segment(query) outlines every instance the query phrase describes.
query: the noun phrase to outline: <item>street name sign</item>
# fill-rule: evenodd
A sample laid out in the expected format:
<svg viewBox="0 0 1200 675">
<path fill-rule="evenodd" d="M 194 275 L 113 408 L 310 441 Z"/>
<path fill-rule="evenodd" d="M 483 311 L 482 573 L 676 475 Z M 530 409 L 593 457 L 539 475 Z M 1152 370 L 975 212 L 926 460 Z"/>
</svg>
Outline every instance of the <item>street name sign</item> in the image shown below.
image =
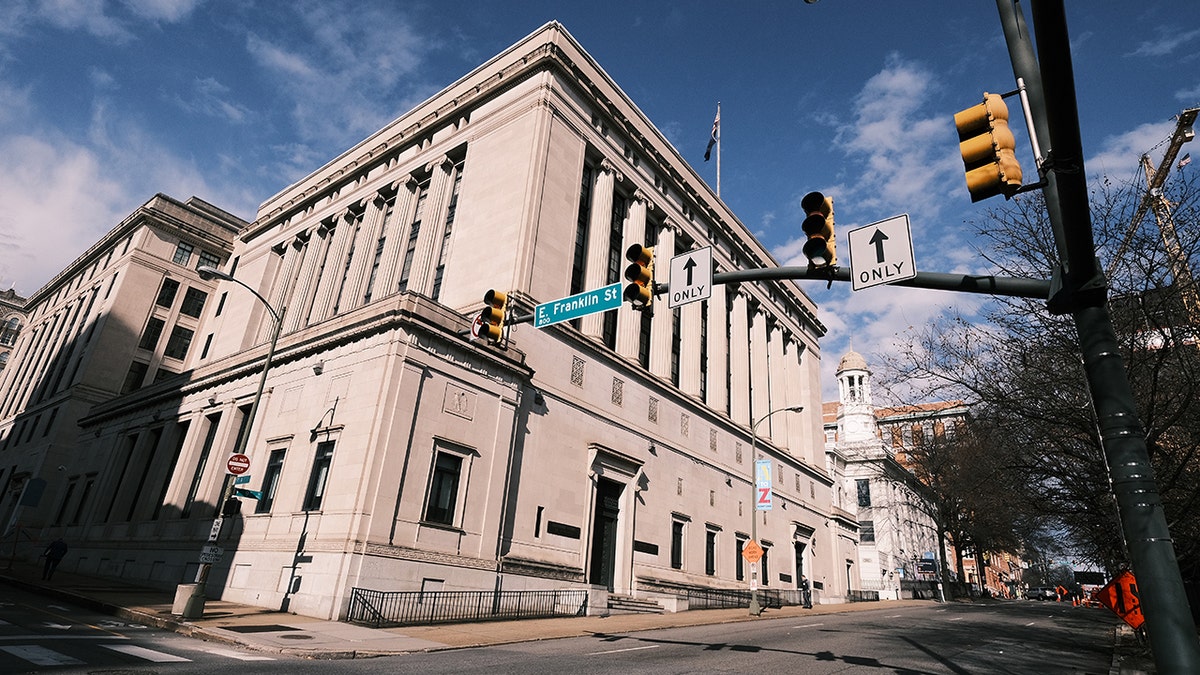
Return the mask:
<svg viewBox="0 0 1200 675">
<path fill-rule="evenodd" d="M 669 270 L 669 291 L 668 307 L 673 309 L 694 302 L 710 298 L 713 282 L 713 269 L 712 250 L 711 246 L 684 253 L 671 258 Z"/>
<path fill-rule="evenodd" d="M 915 259 L 908 215 L 903 214 L 848 232 L 848 237 L 852 290 L 857 291 L 879 285 L 916 277 Z"/>
<path fill-rule="evenodd" d="M 601 288 L 583 292 L 575 295 L 537 305 L 534 310 L 534 328 L 542 328 L 590 314 L 619 308 L 622 300 L 622 284 L 618 282 Z"/>
</svg>

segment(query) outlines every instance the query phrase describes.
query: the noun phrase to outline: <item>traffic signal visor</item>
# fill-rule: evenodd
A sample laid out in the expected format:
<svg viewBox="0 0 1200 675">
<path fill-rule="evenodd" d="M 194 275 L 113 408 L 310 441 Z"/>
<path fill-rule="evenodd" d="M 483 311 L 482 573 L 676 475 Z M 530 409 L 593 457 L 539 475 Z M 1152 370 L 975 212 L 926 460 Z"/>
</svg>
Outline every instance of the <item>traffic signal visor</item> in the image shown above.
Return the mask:
<svg viewBox="0 0 1200 675">
<path fill-rule="evenodd" d="M 1015 156 L 1015 139 L 1008 122 L 1008 109 L 1000 95 L 984 93 L 983 102 L 956 114 L 955 123 L 960 139 L 960 151 L 965 168 L 967 184 L 973 203 L 1000 194 L 1011 197 L 1022 184 L 1022 170 Z"/>
<path fill-rule="evenodd" d="M 836 242 L 834 228 L 834 215 L 832 198 L 824 196 L 821 192 L 810 192 L 801 199 L 801 207 L 806 215 L 801 228 L 807 236 L 807 240 L 802 249 L 811 266 L 820 268 L 836 266 Z"/>
<path fill-rule="evenodd" d="M 650 306 L 653 300 L 653 266 L 654 248 L 633 243 L 626 251 L 626 258 L 631 264 L 626 268 L 624 276 L 630 283 L 624 289 L 623 298 L 630 303 L 634 309 L 641 310 Z"/>
<path fill-rule="evenodd" d="M 479 316 L 480 330 L 479 335 L 494 343 L 502 340 L 506 309 L 507 297 L 504 292 L 491 289 L 484 296 L 485 307 Z"/>
</svg>

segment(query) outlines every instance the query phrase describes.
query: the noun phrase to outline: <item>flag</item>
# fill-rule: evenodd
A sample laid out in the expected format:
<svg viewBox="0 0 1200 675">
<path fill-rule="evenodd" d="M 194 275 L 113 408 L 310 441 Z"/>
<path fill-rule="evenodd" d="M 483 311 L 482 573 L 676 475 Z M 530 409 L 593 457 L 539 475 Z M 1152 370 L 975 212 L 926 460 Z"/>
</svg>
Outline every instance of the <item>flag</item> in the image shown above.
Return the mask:
<svg viewBox="0 0 1200 675">
<path fill-rule="evenodd" d="M 709 161 L 713 146 L 717 143 L 720 130 L 720 110 L 719 106 L 713 123 L 712 129 L 704 157 L 705 162 Z"/>
<path fill-rule="evenodd" d="M 1191 160 L 1190 153 L 1187 153 L 1178 163 L 1177 169 L 1181 169 L 1190 164 Z"/>
</svg>

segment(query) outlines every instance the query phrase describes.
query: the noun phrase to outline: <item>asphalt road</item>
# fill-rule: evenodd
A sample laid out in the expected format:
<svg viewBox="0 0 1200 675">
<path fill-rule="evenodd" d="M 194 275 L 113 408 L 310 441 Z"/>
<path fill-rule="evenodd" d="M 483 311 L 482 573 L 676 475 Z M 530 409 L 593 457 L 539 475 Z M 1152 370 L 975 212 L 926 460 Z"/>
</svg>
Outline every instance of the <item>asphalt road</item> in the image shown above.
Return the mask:
<svg viewBox="0 0 1200 675">
<path fill-rule="evenodd" d="M 54 600 L 13 587 L 6 587 L 0 599 L 0 673 L 161 673 L 174 672 L 217 673 L 233 667 L 245 672 L 256 672 L 259 665 L 273 664 L 282 667 L 278 672 L 288 672 L 286 665 L 297 661 L 288 657 L 256 653 L 224 645 L 219 645 L 128 622 L 65 602 Z"/>
</svg>

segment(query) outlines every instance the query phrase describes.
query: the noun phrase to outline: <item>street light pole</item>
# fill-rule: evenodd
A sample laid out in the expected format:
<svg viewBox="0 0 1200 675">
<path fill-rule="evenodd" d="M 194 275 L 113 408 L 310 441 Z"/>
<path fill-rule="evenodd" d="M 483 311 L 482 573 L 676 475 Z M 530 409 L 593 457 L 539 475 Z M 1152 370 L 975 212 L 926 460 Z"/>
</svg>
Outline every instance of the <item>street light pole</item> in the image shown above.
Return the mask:
<svg viewBox="0 0 1200 675">
<path fill-rule="evenodd" d="M 235 283 L 250 291 L 269 313 L 273 321 L 272 335 L 254 396 L 248 414 L 244 431 L 239 438 L 233 454 L 245 454 L 261 400 L 270 366 L 272 362 L 282 325 L 282 321 L 286 308 L 276 311 L 266 299 L 253 288 L 229 274 L 207 265 L 202 265 L 196 268 L 198 273 L 203 280 L 218 279 Z M 201 562 L 197 574 L 195 583 L 191 585 L 191 592 L 182 611 L 182 617 L 188 619 L 198 618 L 203 615 L 206 583 L 212 566 L 210 562 Z M 225 503 L 231 498 L 234 483 L 226 479 L 225 484 L 216 506 L 217 514 L 214 518 L 213 532 L 219 539 L 220 527 L 223 521 L 222 512 Z"/>
<path fill-rule="evenodd" d="M 752 440 L 750 448 L 750 469 L 751 475 L 750 484 L 752 495 L 751 504 L 751 540 L 757 543 L 757 507 L 758 495 L 756 469 L 756 452 L 757 426 L 776 413 L 785 411 L 798 412 L 803 411 L 804 406 L 791 406 L 770 411 L 752 424 Z M 756 580 L 758 568 L 758 563 L 754 561 L 751 565 L 751 592 L 749 608 L 749 614 L 753 616 L 759 616 L 765 608 L 759 603 Z"/>
</svg>

